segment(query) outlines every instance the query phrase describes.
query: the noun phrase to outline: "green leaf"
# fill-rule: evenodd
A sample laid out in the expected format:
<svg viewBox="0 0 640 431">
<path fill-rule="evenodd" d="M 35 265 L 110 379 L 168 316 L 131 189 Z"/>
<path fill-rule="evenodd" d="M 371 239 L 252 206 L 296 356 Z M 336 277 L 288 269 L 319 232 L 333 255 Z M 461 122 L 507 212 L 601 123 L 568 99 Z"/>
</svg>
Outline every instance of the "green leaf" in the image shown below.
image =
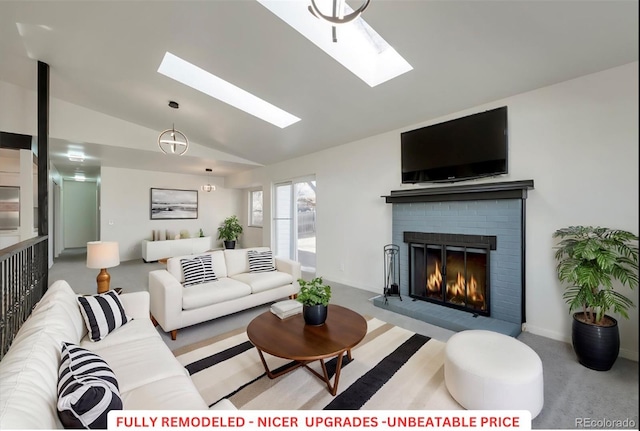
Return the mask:
<svg viewBox="0 0 640 431">
<path fill-rule="evenodd" d="M 308 282 L 303 279 L 297 279 L 300 286 L 300 290 L 296 298 L 301 303 L 308 306 L 321 305 L 328 305 L 331 297 L 331 290 L 330 286 L 324 284 L 322 277 L 317 277 Z"/>
<path fill-rule="evenodd" d="M 612 311 L 628 319 L 628 309 L 635 307 L 631 300 L 613 288 L 615 280 L 622 286 L 634 290 L 638 285 L 638 236 L 628 231 L 600 227 L 584 226 L 572 226 L 556 230 L 552 236 L 560 240 L 555 248 L 555 253 L 557 277 L 565 286 L 563 298 L 569 306 L 571 312 L 575 310 L 584 310 L 590 313 L 595 313 L 596 324 L 601 321 L 606 313 Z"/>
</svg>

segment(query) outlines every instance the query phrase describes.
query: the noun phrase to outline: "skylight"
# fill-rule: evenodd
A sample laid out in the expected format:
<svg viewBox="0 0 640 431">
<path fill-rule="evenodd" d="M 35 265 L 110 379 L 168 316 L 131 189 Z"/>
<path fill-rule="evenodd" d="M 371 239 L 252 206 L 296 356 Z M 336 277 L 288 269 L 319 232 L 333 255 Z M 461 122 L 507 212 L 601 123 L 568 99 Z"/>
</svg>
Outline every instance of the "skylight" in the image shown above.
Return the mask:
<svg viewBox="0 0 640 431">
<path fill-rule="evenodd" d="M 304 1 L 256 0 L 261 4 L 369 85 L 373 87 L 403 74 L 413 69 L 411 65 L 401 56 L 370 26 L 360 17 L 350 23 L 337 26 L 338 42 L 334 43 L 331 36 L 331 25 L 324 21 L 313 16 L 308 9 L 309 3 Z M 332 0 L 315 0 L 321 10 L 331 11 Z M 345 3 L 345 14 L 354 11 Z"/>
<path fill-rule="evenodd" d="M 284 128 L 301 120 L 299 118 L 218 77 L 205 70 L 186 61 L 167 51 L 157 71 L 166 76 L 228 104 L 279 127 Z"/>
</svg>

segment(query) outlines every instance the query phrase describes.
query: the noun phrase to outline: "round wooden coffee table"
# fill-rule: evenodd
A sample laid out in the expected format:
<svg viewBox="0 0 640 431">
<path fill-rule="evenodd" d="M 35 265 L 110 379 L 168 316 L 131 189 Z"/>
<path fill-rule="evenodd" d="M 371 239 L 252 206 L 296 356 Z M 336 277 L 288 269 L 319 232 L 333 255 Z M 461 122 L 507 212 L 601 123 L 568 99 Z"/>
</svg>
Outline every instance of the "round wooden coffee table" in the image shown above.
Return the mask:
<svg viewBox="0 0 640 431">
<path fill-rule="evenodd" d="M 365 319 L 357 313 L 344 307 L 330 304 L 328 310 L 327 319 L 324 325 L 316 326 L 305 325 L 302 313 L 282 320 L 269 311 L 261 314 L 251 321 L 247 328 L 247 336 L 257 350 L 268 377 L 273 379 L 300 367 L 304 366 L 316 376 L 325 382 L 330 393 L 335 396 L 337 391 L 344 353 L 352 360 L 351 350 L 363 339 L 367 332 L 367 324 Z M 295 361 L 293 365 L 276 373 L 270 370 L 265 360 L 263 352 L 278 357 Z M 332 385 L 325 363 L 325 359 L 337 357 L 335 374 Z M 316 361 L 321 361 L 322 374 L 311 368 L 307 364 Z"/>
</svg>

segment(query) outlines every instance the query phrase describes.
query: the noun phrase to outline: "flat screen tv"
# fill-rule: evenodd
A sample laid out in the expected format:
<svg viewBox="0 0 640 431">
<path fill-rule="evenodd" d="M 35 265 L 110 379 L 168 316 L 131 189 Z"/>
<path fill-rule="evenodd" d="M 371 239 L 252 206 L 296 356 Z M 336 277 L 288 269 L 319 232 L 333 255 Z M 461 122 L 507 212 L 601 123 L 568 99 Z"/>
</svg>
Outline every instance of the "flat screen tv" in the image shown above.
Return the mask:
<svg viewBox="0 0 640 431">
<path fill-rule="evenodd" d="M 507 106 L 483 112 L 418 129 L 401 133 L 402 183 L 453 182 L 502 174 L 506 174 L 508 157 Z"/>
</svg>

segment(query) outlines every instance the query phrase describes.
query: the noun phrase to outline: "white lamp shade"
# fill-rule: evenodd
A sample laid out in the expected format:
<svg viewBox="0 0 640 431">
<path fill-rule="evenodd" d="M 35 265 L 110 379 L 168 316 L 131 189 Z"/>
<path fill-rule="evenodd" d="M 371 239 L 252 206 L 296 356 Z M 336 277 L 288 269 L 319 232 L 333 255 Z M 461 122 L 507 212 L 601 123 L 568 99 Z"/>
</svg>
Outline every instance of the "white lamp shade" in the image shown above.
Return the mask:
<svg viewBox="0 0 640 431">
<path fill-rule="evenodd" d="M 120 264 L 118 242 L 109 242 L 95 241 L 87 243 L 87 267 L 98 269 L 114 267 Z"/>
</svg>

